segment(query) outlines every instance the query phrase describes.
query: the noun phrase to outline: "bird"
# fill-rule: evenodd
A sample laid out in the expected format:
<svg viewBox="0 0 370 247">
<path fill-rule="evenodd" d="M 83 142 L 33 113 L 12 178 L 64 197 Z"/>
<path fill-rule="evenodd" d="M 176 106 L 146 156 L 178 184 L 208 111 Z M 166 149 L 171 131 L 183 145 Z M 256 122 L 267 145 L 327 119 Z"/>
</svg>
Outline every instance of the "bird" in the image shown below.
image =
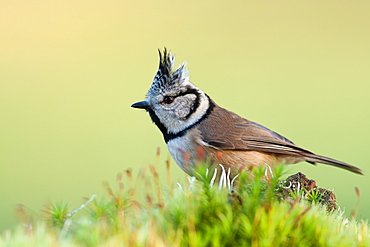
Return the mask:
<svg viewBox="0 0 370 247">
<path fill-rule="evenodd" d="M 149 89 L 144 100 L 131 105 L 131 107 L 146 110 L 154 123 L 162 133 L 169 152 L 179 167 L 190 175 L 199 163 L 200 156 L 211 164 L 221 164 L 226 169 L 230 169 L 234 175 L 243 170 L 250 170 L 263 165 L 274 166 L 278 164 L 293 164 L 305 161 L 312 164 L 320 163 L 335 166 L 359 174 L 363 174 L 362 170 L 354 166 L 325 156 L 317 155 L 310 151 L 294 144 L 293 142 L 279 134 L 255 122 L 246 119 L 218 105 L 205 93 L 190 81 L 189 72 L 184 61 L 176 70 L 174 66 L 175 56 L 164 47 L 163 51 L 159 50 L 159 68 Z"/>
</svg>

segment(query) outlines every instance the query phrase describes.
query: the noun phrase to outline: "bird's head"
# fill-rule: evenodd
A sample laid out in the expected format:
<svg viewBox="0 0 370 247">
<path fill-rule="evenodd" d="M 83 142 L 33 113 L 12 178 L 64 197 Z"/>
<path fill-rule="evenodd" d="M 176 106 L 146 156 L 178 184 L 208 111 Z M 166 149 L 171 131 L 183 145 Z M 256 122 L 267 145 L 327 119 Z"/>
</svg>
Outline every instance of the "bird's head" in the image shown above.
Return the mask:
<svg viewBox="0 0 370 247">
<path fill-rule="evenodd" d="M 138 102 L 133 104 L 132 107 L 144 109 L 148 111 L 152 120 L 160 129 L 164 133 L 178 133 L 195 122 L 202 117 L 202 116 L 208 108 L 209 102 L 208 98 L 204 92 L 203 92 L 189 81 L 188 71 L 183 62 L 175 71 L 174 66 L 175 56 L 164 48 L 163 52 L 159 51 L 159 68 L 150 88 L 147 93 L 145 101 Z"/>
</svg>

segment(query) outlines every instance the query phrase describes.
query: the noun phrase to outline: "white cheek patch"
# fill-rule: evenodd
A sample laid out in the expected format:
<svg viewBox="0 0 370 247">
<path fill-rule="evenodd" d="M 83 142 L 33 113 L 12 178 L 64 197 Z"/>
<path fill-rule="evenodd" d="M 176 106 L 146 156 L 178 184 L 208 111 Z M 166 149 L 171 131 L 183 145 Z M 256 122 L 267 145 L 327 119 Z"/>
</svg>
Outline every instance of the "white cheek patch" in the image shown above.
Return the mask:
<svg viewBox="0 0 370 247">
<path fill-rule="evenodd" d="M 187 94 L 189 95 L 181 96 L 178 99 L 178 105 L 176 109 L 176 114 L 179 119 L 186 120 L 186 119 L 193 108 L 194 106 L 194 102 L 196 99 L 196 95 L 192 94 Z"/>
<path fill-rule="evenodd" d="M 177 120 L 173 119 L 167 119 L 166 123 L 162 123 L 165 125 L 169 132 L 173 133 L 177 133 L 183 130 L 197 122 L 206 113 L 209 107 L 209 101 L 205 94 L 201 92 L 199 102 L 200 100 L 200 103 L 197 109 L 191 115 L 188 119 L 182 119 L 184 118 L 188 115 L 190 111 L 189 107 L 185 108 L 188 110 L 180 109 L 176 110 L 176 114 L 179 118 Z"/>
<path fill-rule="evenodd" d="M 188 115 L 190 111 L 189 108 L 183 108 L 185 109 L 180 109 L 177 111 L 176 112 L 177 117 L 181 119 L 183 119 Z"/>
</svg>

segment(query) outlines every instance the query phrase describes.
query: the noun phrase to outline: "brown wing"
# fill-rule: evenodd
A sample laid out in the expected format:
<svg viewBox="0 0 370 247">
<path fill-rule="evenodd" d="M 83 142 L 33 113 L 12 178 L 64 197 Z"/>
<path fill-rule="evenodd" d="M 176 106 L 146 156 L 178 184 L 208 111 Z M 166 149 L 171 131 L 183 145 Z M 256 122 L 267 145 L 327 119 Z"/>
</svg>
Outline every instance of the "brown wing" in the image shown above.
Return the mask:
<svg viewBox="0 0 370 247">
<path fill-rule="evenodd" d="M 200 129 L 204 141 L 213 146 L 219 149 L 226 150 L 251 151 L 259 151 L 279 154 L 294 155 L 300 155 L 302 152 L 312 154 L 312 152 L 297 146 L 292 142 L 286 138 L 258 124 L 243 118 L 231 112 L 217 106 L 216 105 L 213 112 L 202 124 L 199 129 Z"/>
<path fill-rule="evenodd" d="M 303 160 L 313 164 L 316 162 L 336 166 L 359 174 L 363 174 L 362 170 L 356 167 L 340 161 L 323 156 L 317 155 L 307 150 L 296 145 L 286 138 L 258 124 L 243 118 L 231 112 L 216 105 L 212 113 L 198 126 L 204 141 L 215 148 L 223 150 L 248 151 L 254 151 L 299 157 Z"/>
</svg>

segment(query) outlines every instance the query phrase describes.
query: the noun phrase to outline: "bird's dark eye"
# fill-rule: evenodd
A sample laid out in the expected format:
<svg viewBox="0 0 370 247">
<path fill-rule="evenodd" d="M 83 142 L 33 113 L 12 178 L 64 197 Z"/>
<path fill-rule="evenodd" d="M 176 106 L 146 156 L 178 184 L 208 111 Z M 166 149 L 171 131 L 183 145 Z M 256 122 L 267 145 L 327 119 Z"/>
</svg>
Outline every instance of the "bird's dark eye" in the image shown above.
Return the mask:
<svg viewBox="0 0 370 247">
<path fill-rule="evenodd" d="M 171 104 L 173 102 L 174 98 L 175 97 L 169 96 L 165 96 L 163 100 L 164 103 L 167 104 Z"/>
</svg>

